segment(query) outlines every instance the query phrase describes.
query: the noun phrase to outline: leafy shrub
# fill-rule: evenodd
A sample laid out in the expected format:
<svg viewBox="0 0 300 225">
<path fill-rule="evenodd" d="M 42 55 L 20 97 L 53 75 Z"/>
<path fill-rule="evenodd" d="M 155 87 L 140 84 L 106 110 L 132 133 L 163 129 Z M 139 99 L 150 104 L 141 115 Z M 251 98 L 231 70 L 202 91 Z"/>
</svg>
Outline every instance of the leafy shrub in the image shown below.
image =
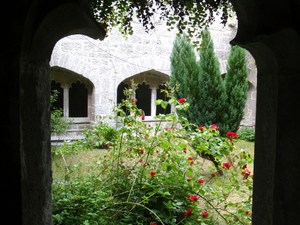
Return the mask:
<svg viewBox="0 0 300 225">
<path fill-rule="evenodd" d="M 158 115 L 158 122 L 152 127 L 143 122 L 142 112 L 130 98 L 134 93 L 134 88 L 126 91 L 128 99 L 121 103 L 115 110 L 118 122 L 123 125 L 118 129 L 115 141 L 103 153 L 96 163 L 80 177 L 73 179 L 69 176 L 64 180 L 60 180 L 53 183 L 53 218 L 54 224 L 74 225 L 80 224 L 123 225 L 175 225 L 179 224 L 190 225 L 201 224 L 205 225 L 226 224 L 236 225 L 245 224 L 250 224 L 251 220 L 252 182 L 252 175 L 248 166 L 252 161 L 251 156 L 243 151 L 234 152 L 234 134 L 221 139 L 215 126 L 197 128 L 193 131 L 184 128 L 189 125 L 186 119 L 173 113 Z M 189 103 L 182 99 L 171 98 L 167 101 L 160 100 L 156 102 L 164 108 L 171 103 L 179 110 L 188 110 Z M 199 152 L 208 153 L 219 160 L 222 175 L 218 175 L 215 167 L 209 164 L 204 167 L 204 162 Z M 128 116 L 123 110 L 123 105 L 131 112 Z M 169 121 L 168 126 L 162 126 L 162 121 Z"/>
<path fill-rule="evenodd" d="M 93 148 L 104 149 L 108 148 L 111 145 L 115 142 L 117 136 L 117 132 L 116 128 L 111 127 L 110 125 L 103 122 L 102 122 L 90 128 L 87 128 L 83 133 L 83 134 L 85 138 L 80 142 L 88 148 L 93 149 Z"/>
<path fill-rule="evenodd" d="M 240 140 L 242 140 L 254 142 L 255 140 L 255 128 L 251 127 L 241 127 L 237 132 Z"/>
<path fill-rule="evenodd" d="M 63 118 L 63 113 L 62 109 L 58 108 L 54 108 L 53 105 L 57 100 L 58 95 L 58 91 L 57 90 L 53 90 L 50 97 L 50 104 L 52 108 L 51 112 L 50 121 L 50 126 L 51 132 L 52 134 L 56 134 L 58 135 L 66 133 L 66 132 L 70 125 L 72 121 L 73 120 L 68 119 L 68 120 Z"/>
</svg>

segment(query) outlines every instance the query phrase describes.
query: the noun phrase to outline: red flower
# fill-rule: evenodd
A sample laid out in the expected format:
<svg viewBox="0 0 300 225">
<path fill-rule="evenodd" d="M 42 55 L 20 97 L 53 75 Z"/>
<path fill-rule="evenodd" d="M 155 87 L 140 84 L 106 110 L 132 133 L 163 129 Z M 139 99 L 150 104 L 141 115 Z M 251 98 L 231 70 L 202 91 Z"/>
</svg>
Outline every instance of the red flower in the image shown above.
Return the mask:
<svg viewBox="0 0 300 225">
<path fill-rule="evenodd" d="M 155 171 L 151 171 L 150 174 L 150 176 L 152 176 L 156 175 L 156 172 Z"/>
<path fill-rule="evenodd" d="M 192 161 L 194 159 L 192 157 L 188 157 L 187 160 Z"/>
<path fill-rule="evenodd" d="M 188 152 L 187 151 L 187 148 L 186 147 L 183 149 L 184 153 Z"/>
<path fill-rule="evenodd" d="M 203 218 L 207 218 L 209 214 L 208 214 L 207 210 L 202 210 L 202 216 Z"/>
<path fill-rule="evenodd" d="M 245 169 L 240 173 L 245 177 L 243 178 L 248 178 L 248 175 L 249 177 L 251 173 L 247 168 Z"/>
<path fill-rule="evenodd" d="M 184 103 L 186 100 L 186 98 L 180 98 L 179 100 L 178 98 L 178 103 Z"/>
<path fill-rule="evenodd" d="M 225 135 L 231 139 L 237 139 L 238 138 L 238 134 L 234 132 L 228 131 L 230 132 L 225 133 L 227 134 Z"/>
<path fill-rule="evenodd" d="M 226 169 L 224 168 L 230 169 L 231 165 L 230 162 L 226 162 L 222 164 L 222 168 L 223 168 Z"/>
<path fill-rule="evenodd" d="M 193 209 L 188 209 L 185 213 L 185 215 L 186 217 L 191 215 L 193 211 L 191 210 Z"/>
<path fill-rule="evenodd" d="M 214 177 L 217 175 L 214 173 L 212 173 L 211 176 Z"/>
<path fill-rule="evenodd" d="M 145 120 L 145 114 L 142 114 L 141 117 L 142 120 Z"/>
<path fill-rule="evenodd" d="M 212 124 L 210 128 L 214 130 L 217 130 L 218 132 L 219 128 L 216 124 Z"/>
<path fill-rule="evenodd" d="M 150 222 L 150 225 L 157 225 L 157 223 L 155 222 Z"/>
<path fill-rule="evenodd" d="M 246 215 L 250 215 L 251 213 L 251 211 L 250 210 L 246 210 L 245 213 Z"/>
<path fill-rule="evenodd" d="M 242 168 L 242 169 L 246 169 L 247 168 L 247 164 L 244 164 Z"/>
<path fill-rule="evenodd" d="M 207 127 L 204 126 L 200 126 L 197 128 L 201 131 L 205 129 Z"/>
<path fill-rule="evenodd" d="M 198 179 L 198 182 L 201 183 L 205 183 L 205 180 L 203 179 Z"/>
<path fill-rule="evenodd" d="M 190 201 L 198 201 L 199 200 L 199 196 L 195 195 L 191 195 L 189 198 Z"/>
</svg>

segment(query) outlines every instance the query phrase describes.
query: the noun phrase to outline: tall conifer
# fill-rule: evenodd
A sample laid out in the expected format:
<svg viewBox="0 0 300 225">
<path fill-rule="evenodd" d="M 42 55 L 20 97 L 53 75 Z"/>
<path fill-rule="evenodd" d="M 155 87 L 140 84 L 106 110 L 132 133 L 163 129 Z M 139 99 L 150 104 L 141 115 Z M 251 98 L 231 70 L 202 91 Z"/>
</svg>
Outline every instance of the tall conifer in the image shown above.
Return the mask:
<svg viewBox="0 0 300 225">
<path fill-rule="evenodd" d="M 227 72 L 225 77 L 225 81 L 226 91 L 228 97 L 226 106 L 227 108 L 227 117 L 224 123 L 227 123 L 228 129 L 231 131 L 237 131 L 240 125 L 240 123 L 244 115 L 244 110 L 246 103 L 247 99 L 248 85 L 248 71 L 246 61 L 246 50 L 238 46 L 232 46 L 228 59 L 227 68 Z"/>
<path fill-rule="evenodd" d="M 176 37 L 174 42 L 172 51 L 170 59 L 171 59 L 171 70 L 170 85 L 174 87 L 177 84 L 179 84 L 179 89 L 175 94 L 177 98 L 186 98 L 190 105 L 190 109 L 186 112 L 180 112 L 193 124 L 193 116 L 192 114 L 194 106 L 195 96 L 198 91 L 198 87 L 199 65 L 197 64 L 197 60 L 194 48 L 188 38 L 185 34 L 181 34 Z"/>
<path fill-rule="evenodd" d="M 219 126 L 221 134 L 224 134 L 227 128 L 223 125 L 223 117 L 225 113 L 226 96 L 225 85 L 223 79 L 221 75 L 219 62 L 214 51 L 214 44 L 209 31 L 206 29 L 202 31 L 202 36 L 200 50 L 200 58 L 199 65 L 200 63 L 201 72 L 199 82 L 198 92 L 197 99 L 197 103 L 199 111 L 198 113 L 197 124 L 202 125 L 210 126 L 211 124 L 215 124 Z"/>
</svg>

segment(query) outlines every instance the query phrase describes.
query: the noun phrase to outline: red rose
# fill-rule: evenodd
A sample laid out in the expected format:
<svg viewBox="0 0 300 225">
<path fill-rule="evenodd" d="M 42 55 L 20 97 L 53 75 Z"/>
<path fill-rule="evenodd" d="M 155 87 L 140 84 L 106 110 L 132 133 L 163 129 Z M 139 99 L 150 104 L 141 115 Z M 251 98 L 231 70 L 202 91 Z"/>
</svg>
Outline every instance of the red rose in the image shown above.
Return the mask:
<svg viewBox="0 0 300 225">
<path fill-rule="evenodd" d="M 206 210 L 202 210 L 202 216 L 203 218 L 207 218 L 209 214 L 208 213 Z"/>
<path fill-rule="evenodd" d="M 216 124 L 212 124 L 210 128 L 218 131 L 219 129 L 219 128 Z"/>
<path fill-rule="evenodd" d="M 243 178 L 248 178 L 248 175 L 249 177 L 251 173 L 247 168 L 245 169 L 240 173 L 245 177 Z"/>
<path fill-rule="evenodd" d="M 155 171 L 151 171 L 150 174 L 150 176 L 152 176 L 156 175 L 156 172 Z"/>
<path fill-rule="evenodd" d="M 199 200 L 199 196 L 195 195 L 191 195 L 189 198 L 190 201 L 198 201 Z"/>
<path fill-rule="evenodd" d="M 205 129 L 207 127 L 204 126 L 200 126 L 197 128 L 201 131 Z"/>
<path fill-rule="evenodd" d="M 198 179 L 198 182 L 201 183 L 205 183 L 205 180 L 203 179 Z"/>
<path fill-rule="evenodd" d="M 184 103 L 186 100 L 186 98 L 181 98 L 179 99 L 178 100 L 179 103 Z"/>
<path fill-rule="evenodd" d="M 185 215 L 186 217 L 191 215 L 193 211 L 191 210 L 193 209 L 188 209 L 185 213 Z"/>
<path fill-rule="evenodd" d="M 251 213 L 251 211 L 250 210 L 246 210 L 245 213 L 246 215 L 250 215 Z"/>
<path fill-rule="evenodd" d="M 231 139 L 237 139 L 238 138 L 238 134 L 234 132 L 228 131 L 230 132 L 225 133 L 227 134 L 225 135 Z"/>
<path fill-rule="evenodd" d="M 226 162 L 222 164 L 222 168 L 223 168 L 226 169 L 224 168 L 230 169 L 231 165 L 230 162 Z"/>
<path fill-rule="evenodd" d="M 142 120 L 145 120 L 145 114 L 142 114 L 141 117 Z"/>
</svg>

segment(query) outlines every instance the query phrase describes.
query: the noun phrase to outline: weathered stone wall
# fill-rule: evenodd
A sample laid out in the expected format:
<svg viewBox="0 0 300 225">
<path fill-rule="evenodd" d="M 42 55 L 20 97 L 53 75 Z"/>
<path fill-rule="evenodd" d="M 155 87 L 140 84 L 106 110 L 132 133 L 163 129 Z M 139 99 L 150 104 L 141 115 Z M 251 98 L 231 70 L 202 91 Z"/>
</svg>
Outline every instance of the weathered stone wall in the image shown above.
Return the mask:
<svg viewBox="0 0 300 225">
<path fill-rule="evenodd" d="M 170 75 L 170 56 L 176 34 L 176 30 L 168 31 L 164 22 L 158 21 L 155 29 L 147 33 L 139 22 L 134 23 L 134 34 L 125 38 L 116 28 L 112 30 L 103 41 L 95 40 L 83 35 L 73 35 L 60 40 L 54 48 L 50 64 L 52 66 L 56 66 L 63 67 L 86 77 L 94 84 L 94 101 L 92 106 L 95 113 L 95 118 L 101 117 L 106 117 L 111 113 L 117 98 L 117 87 L 123 80 L 134 75 L 147 71 L 154 70 L 164 74 Z M 226 65 L 228 54 L 230 50 L 230 42 L 235 36 L 237 28 L 237 21 L 233 17 L 225 27 L 217 20 L 210 28 L 215 47 L 216 54 L 219 58 L 222 73 L 226 73 Z M 249 84 L 250 84 L 248 101 L 245 110 L 245 117 L 241 125 L 254 126 L 255 122 L 256 78 L 256 66 L 250 54 L 249 55 Z"/>
</svg>

